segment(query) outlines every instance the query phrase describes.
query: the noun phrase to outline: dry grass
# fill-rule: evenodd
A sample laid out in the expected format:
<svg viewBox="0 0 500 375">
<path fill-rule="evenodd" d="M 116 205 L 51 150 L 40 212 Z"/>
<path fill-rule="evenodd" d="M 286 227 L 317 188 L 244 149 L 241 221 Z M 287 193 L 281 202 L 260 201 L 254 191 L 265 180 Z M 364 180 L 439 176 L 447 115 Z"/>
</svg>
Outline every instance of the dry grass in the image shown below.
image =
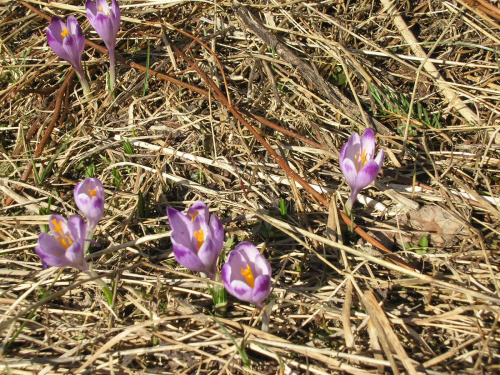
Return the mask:
<svg viewBox="0 0 500 375">
<path fill-rule="evenodd" d="M 500 35 L 494 5 L 436 1 L 396 2 L 344 1 L 252 2 L 247 9 L 263 26 L 261 36 L 244 20 L 244 11 L 229 2 L 122 1 L 122 26 L 119 36 L 116 96 L 105 92 L 106 50 L 88 45 L 84 54 L 94 96 L 86 100 L 68 65 L 60 61 L 45 44 L 46 16 L 76 14 L 89 41 L 101 43 L 85 19 L 82 1 L 33 1 L 0 1 L 0 155 L 0 187 L 4 205 L 0 210 L 0 336 L 1 340 L 0 371 L 13 374 L 41 373 L 311 374 L 350 373 L 498 373 L 500 365 L 498 322 L 500 312 L 499 245 L 500 216 L 499 75 Z M 179 266 L 172 255 L 165 209 L 168 204 L 180 209 L 200 198 L 224 221 L 228 250 L 241 240 L 253 241 L 269 259 L 274 270 L 270 330 L 262 333 L 257 310 L 230 297 L 227 313 L 214 320 L 206 281 Z M 33 249 L 50 212 L 67 216 L 77 213 L 72 200 L 73 187 L 86 176 L 100 177 L 106 188 L 106 215 L 99 225 L 90 256 L 95 269 L 114 290 L 114 304 L 110 309 L 101 290 L 85 275 L 69 269 L 43 269 Z M 355 208 L 356 233 L 351 233 L 341 210 L 349 192 L 338 166 L 338 152 L 351 133 L 368 127 L 374 127 L 387 155 L 379 185 L 365 190 Z M 248 353 L 252 367 L 246 369 L 231 338 Z M 423 235 L 429 238 L 428 246 L 416 247 Z M 423 57 L 409 39 L 418 40 Z M 266 38 L 279 37 L 271 49 Z M 286 215 L 280 214 L 280 203 L 287 205 Z"/>
</svg>

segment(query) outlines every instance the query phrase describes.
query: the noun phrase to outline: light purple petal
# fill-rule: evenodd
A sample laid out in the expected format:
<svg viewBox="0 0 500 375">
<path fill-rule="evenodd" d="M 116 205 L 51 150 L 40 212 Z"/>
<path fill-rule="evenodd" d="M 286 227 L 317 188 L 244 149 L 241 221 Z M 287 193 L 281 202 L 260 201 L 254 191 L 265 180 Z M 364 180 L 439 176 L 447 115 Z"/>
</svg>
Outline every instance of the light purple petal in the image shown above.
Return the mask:
<svg viewBox="0 0 500 375">
<path fill-rule="evenodd" d="M 74 215 L 69 218 L 67 224 L 68 222 L 68 229 L 73 240 L 74 241 L 80 241 L 82 245 L 83 244 L 85 240 L 86 234 L 86 224 L 83 218 L 77 215 Z M 83 255 L 83 250 L 82 253 Z"/>
<path fill-rule="evenodd" d="M 268 296 L 270 292 L 272 284 L 270 276 L 266 275 L 261 275 L 255 279 L 255 282 L 253 292 L 252 301 L 255 305 L 259 306 Z"/>
<path fill-rule="evenodd" d="M 88 264 L 85 260 L 83 243 L 79 242 L 76 242 L 66 250 L 66 257 L 70 263 L 69 265 L 82 271 L 86 271 L 90 268 Z"/>
<path fill-rule="evenodd" d="M 234 252 L 239 253 L 244 258 L 246 263 L 252 263 L 253 265 L 255 258 L 261 255 L 259 250 L 252 243 L 245 241 L 238 244 L 233 251 Z M 232 251 L 230 254 L 231 255 Z"/>
<path fill-rule="evenodd" d="M 341 170 L 347 182 L 352 190 L 355 185 L 358 172 L 357 173 L 356 168 L 354 162 L 350 159 L 345 158 L 341 164 L 340 163 Z"/>
<path fill-rule="evenodd" d="M 112 0 L 112 8 L 111 15 L 112 21 L 114 28 L 114 30 L 115 36 L 118 32 L 120 27 L 121 17 L 121 11 L 116 0 Z"/>
<path fill-rule="evenodd" d="M 110 12 L 109 6 L 107 0 L 97 0 L 96 4 L 98 11 L 105 13 L 107 16 Z"/>
<path fill-rule="evenodd" d="M 70 34 L 63 39 L 63 41 L 62 45 L 65 50 L 67 54 L 68 59 L 67 61 L 76 69 L 74 70 L 80 71 L 81 69 L 81 55 L 77 49 L 76 41 L 74 36 Z"/>
<path fill-rule="evenodd" d="M 358 133 L 353 133 L 349 138 L 348 142 L 347 142 L 344 154 L 344 160 L 347 159 L 351 160 L 355 165 L 356 159 L 356 155 L 358 155 L 361 151 L 360 137 L 359 137 Z"/>
<path fill-rule="evenodd" d="M 111 20 L 108 16 L 100 12 L 99 11 L 96 17 L 95 17 L 93 25 L 92 25 L 97 33 L 101 38 L 104 42 L 108 50 L 115 50 L 116 38 Z"/>
<path fill-rule="evenodd" d="M 67 52 L 63 46 L 62 43 L 62 39 L 60 42 L 55 36 L 55 32 L 49 28 L 48 30 L 47 28 L 47 42 L 49 46 L 53 51 L 57 55 L 62 59 L 66 61 L 68 61 L 70 58 Z"/>
<path fill-rule="evenodd" d="M 254 265 L 255 273 L 259 275 L 266 275 L 270 276 L 272 274 L 272 270 L 270 265 L 266 258 L 262 255 L 260 254 L 255 258 L 254 263 Z"/>
<path fill-rule="evenodd" d="M 250 263 L 245 258 L 243 253 L 235 250 L 234 250 L 229 253 L 226 263 L 232 270 L 231 275 L 231 281 L 236 280 L 243 281 L 241 282 L 247 283 L 241 271 L 247 269 L 247 265 Z"/>
<path fill-rule="evenodd" d="M 227 263 L 225 264 L 224 264 L 221 270 L 221 280 L 227 290 L 232 289 L 231 284 L 232 270 L 231 266 Z"/>
<path fill-rule="evenodd" d="M 167 207 L 167 214 L 169 219 L 169 223 L 172 230 L 178 236 L 182 236 L 191 239 L 193 235 L 193 224 L 190 219 L 183 214 L 172 207 Z"/>
<path fill-rule="evenodd" d="M 42 264 L 44 268 L 53 267 L 65 267 L 70 266 L 69 261 L 66 257 L 53 255 L 44 251 L 40 246 L 36 246 L 35 249 L 36 252 L 39 256 L 42 262 Z"/>
<path fill-rule="evenodd" d="M 85 3 L 86 13 L 90 23 L 93 25 L 94 20 L 98 10 L 96 5 L 93 1 L 89 0 L 87 0 Z"/>
<path fill-rule="evenodd" d="M 375 138 L 373 130 L 369 128 L 366 128 L 361 137 L 361 153 L 363 153 L 363 149 L 365 152 L 367 157 L 367 161 L 369 160 L 373 160 L 375 149 Z"/>
<path fill-rule="evenodd" d="M 52 18 L 51 16 L 51 23 L 48 28 L 51 32 L 55 40 L 56 39 L 59 43 L 60 44 L 62 44 L 63 38 L 61 34 L 62 34 L 63 30 L 66 26 L 66 24 L 58 17 L 53 16 Z"/>
<path fill-rule="evenodd" d="M 213 265 L 217 262 L 218 255 L 215 250 L 211 236 L 211 234 L 209 230 L 204 231 L 204 241 L 197 253 L 202 263 L 209 269 L 213 269 Z M 195 250 L 197 247 L 197 240 L 195 237 L 193 240 Z"/>
<path fill-rule="evenodd" d="M 89 222 L 89 227 L 95 227 L 104 214 L 104 189 L 102 183 L 96 178 L 88 178 L 77 184 L 74 190 L 74 197 L 76 205 L 85 216 Z"/>
<path fill-rule="evenodd" d="M 381 167 L 383 163 L 384 159 L 384 151 L 385 150 L 381 149 L 378 154 L 377 156 L 374 160 L 377 164 L 378 165 Z"/>
<path fill-rule="evenodd" d="M 238 280 L 232 280 L 231 283 L 231 288 L 226 290 L 235 297 L 243 301 L 249 302 L 253 302 L 252 295 L 253 297 L 253 290 L 246 282 Z"/>
<path fill-rule="evenodd" d="M 224 228 L 221 222 L 217 216 L 213 215 L 211 215 L 210 220 L 210 230 L 212 235 L 212 239 L 214 246 L 214 250 L 216 253 L 218 258 L 222 250 L 224 238 Z"/>
<path fill-rule="evenodd" d="M 345 154 L 347 146 L 347 143 L 345 143 L 340 152 L 339 157 L 339 164 L 342 165 L 342 163 L 345 158 Z"/>
<path fill-rule="evenodd" d="M 41 233 L 38 238 L 38 246 L 41 252 L 45 254 L 50 255 L 56 257 L 65 257 L 65 249 L 55 237 L 47 233 Z"/>
<path fill-rule="evenodd" d="M 192 219 L 194 217 L 198 217 L 196 216 L 201 215 L 204 219 L 204 220 L 208 222 L 210 216 L 208 207 L 201 201 L 200 202 L 199 200 L 194 202 L 190 208 L 188 209 L 187 216 Z"/>
<path fill-rule="evenodd" d="M 176 259 L 181 265 L 190 270 L 200 272 L 204 272 L 207 270 L 205 264 L 202 263 L 197 253 L 190 249 L 182 245 L 172 242 L 173 248 L 173 252 Z"/>
<path fill-rule="evenodd" d="M 381 167 L 374 161 L 369 161 L 359 172 L 356 179 L 356 187 L 359 191 L 371 184 L 375 179 Z"/>
</svg>

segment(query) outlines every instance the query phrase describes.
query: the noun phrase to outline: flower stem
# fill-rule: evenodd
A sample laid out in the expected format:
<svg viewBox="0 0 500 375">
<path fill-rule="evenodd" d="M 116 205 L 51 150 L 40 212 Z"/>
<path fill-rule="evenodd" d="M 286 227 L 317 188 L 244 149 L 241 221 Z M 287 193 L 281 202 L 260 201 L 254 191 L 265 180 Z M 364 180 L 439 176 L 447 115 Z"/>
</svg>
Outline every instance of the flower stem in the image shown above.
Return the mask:
<svg viewBox="0 0 500 375">
<path fill-rule="evenodd" d="M 82 86 L 83 90 L 85 96 L 90 96 L 91 94 L 91 92 L 89 84 L 85 76 L 85 74 L 82 67 L 79 68 L 75 68 L 77 75 L 78 78 Z"/>
<path fill-rule="evenodd" d="M 93 241 L 92 242 L 93 234 L 95 228 L 94 226 L 90 226 L 87 228 L 86 235 L 86 239 L 84 247 L 84 254 L 87 256 L 90 245 Z"/>
<path fill-rule="evenodd" d="M 111 51 L 110 49 L 109 54 L 110 59 L 109 78 L 109 90 L 112 91 L 114 90 L 116 78 L 115 63 L 115 51 L 113 50 Z"/>
<path fill-rule="evenodd" d="M 351 219 L 350 232 L 353 233 L 354 219 L 352 210 L 353 204 L 353 203 L 351 200 L 351 198 L 349 198 L 346 203 L 345 206 L 345 211 L 346 213 L 350 218 Z"/>
<path fill-rule="evenodd" d="M 269 324 L 270 320 L 266 310 L 264 309 L 261 317 L 262 321 L 261 330 L 264 332 L 268 332 L 269 328 Z"/>
<path fill-rule="evenodd" d="M 100 286 L 104 293 L 106 297 L 109 306 L 112 307 L 113 303 L 113 296 L 111 291 L 108 286 L 99 276 L 93 269 L 91 264 L 90 268 L 86 273 L 91 277 L 99 277 L 94 280 L 97 285 Z"/>
</svg>

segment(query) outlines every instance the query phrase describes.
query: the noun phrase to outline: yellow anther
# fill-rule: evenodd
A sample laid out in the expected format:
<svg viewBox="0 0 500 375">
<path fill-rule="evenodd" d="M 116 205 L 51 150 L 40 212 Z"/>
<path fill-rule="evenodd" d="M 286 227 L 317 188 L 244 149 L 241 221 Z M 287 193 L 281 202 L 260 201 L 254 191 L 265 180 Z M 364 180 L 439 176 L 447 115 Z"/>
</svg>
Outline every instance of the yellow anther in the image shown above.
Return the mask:
<svg viewBox="0 0 500 375">
<path fill-rule="evenodd" d="M 198 242 L 197 247 L 197 251 L 199 251 L 204 241 L 204 232 L 203 230 L 199 230 L 199 231 L 194 232 L 194 236 L 197 240 Z"/>
<path fill-rule="evenodd" d="M 254 283 L 255 281 L 254 276 L 251 269 L 249 265 L 247 263 L 247 269 L 245 269 L 241 268 L 241 273 L 245 279 L 246 283 L 252 288 L 254 288 Z"/>
<path fill-rule="evenodd" d="M 107 13 L 106 14 L 101 6 L 98 6 L 98 11 L 105 13 L 108 17 L 109 18 L 110 18 L 110 14 L 109 12 Z"/>
<path fill-rule="evenodd" d="M 59 233 L 62 235 L 63 231 L 62 226 L 62 222 L 55 219 L 53 219 L 52 222 L 54 229 L 52 229 L 52 232 Z"/>
<path fill-rule="evenodd" d="M 366 149 L 363 149 L 362 153 L 360 153 L 358 152 L 355 156 L 356 164 L 356 168 L 357 172 L 366 164 L 367 160 L 367 158 Z"/>
<path fill-rule="evenodd" d="M 191 222 L 195 222 L 194 221 L 198 214 L 198 210 L 197 212 L 196 210 L 194 214 L 189 214 L 190 217 L 191 215 Z"/>
<path fill-rule="evenodd" d="M 95 197 L 96 195 L 96 189 L 90 189 L 88 190 L 91 196 L 91 197 Z"/>
<path fill-rule="evenodd" d="M 64 234 L 62 226 L 62 222 L 55 219 L 53 219 L 52 222 L 54 229 L 52 229 L 52 231 L 54 235 L 64 248 L 67 249 L 73 244 L 73 242 L 70 236 Z"/>
<path fill-rule="evenodd" d="M 66 27 L 64 27 L 62 33 L 61 31 L 61 35 L 63 39 L 68 35 L 70 34 L 70 33 Z"/>
</svg>

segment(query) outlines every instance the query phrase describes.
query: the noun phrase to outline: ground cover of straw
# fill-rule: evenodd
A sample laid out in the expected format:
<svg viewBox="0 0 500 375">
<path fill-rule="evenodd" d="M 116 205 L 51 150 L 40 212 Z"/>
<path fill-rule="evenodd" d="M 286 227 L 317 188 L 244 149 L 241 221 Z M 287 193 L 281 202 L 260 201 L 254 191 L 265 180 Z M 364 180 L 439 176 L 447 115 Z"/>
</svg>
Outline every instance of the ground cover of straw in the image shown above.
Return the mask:
<svg viewBox="0 0 500 375">
<path fill-rule="evenodd" d="M 106 91 L 107 53 L 85 17 L 83 1 L 0 1 L 0 198 L 0 372 L 15 374 L 83 373 L 170 374 L 499 373 L 499 232 L 500 228 L 498 115 L 500 34 L 496 1 L 395 1 L 391 9 L 389 1 L 251 1 L 242 8 L 231 2 L 122 1 L 122 23 L 118 39 L 117 89 L 113 95 Z M 256 244 L 274 268 L 269 332 L 262 332 L 258 310 L 231 297 L 225 311 L 214 311 L 206 280 L 180 266 L 173 257 L 165 209 L 169 205 L 181 210 L 199 198 L 225 223 L 227 252 L 243 239 Z M 73 269 L 43 269 L 33 247 L 50 214 L 77 215 L 72 196 L 75 184 L 90 175 L 103 180 L 106 192 L 106 213 L 98 227 L 88 260 L 113 290 L 113 305 L 109 307 L 99 286 Z M 339 151 L 352 132 L 362 132 L 367 126 L 376 129 L 378 145 L 386 150 L 385 163 L 377 185 L 365 189 L 354 209 L 355 233 L 342 215 L 349 190 L 338 166 Z M 76 15 L 89 42 L 83 57 L 91 82 L 93 98 L 85 98 L 71 69 L 47 47 L 45 33 L 50 15 Z M 246 351 L 250 365 L 246 367 L 238 349 Z M 423 52 L 410 45 L 413 36 Z"/>
</svg>

